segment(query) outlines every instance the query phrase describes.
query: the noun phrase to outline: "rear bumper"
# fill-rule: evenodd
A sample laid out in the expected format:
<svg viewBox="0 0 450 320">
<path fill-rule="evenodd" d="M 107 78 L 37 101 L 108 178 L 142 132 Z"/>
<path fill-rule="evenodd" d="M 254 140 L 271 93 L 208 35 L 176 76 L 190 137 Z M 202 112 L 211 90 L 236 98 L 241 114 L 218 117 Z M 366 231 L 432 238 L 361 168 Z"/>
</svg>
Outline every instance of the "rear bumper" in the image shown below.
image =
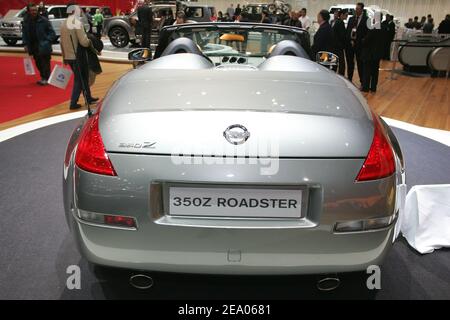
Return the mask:
<svg viewBox="0 0 450 320">
<path fill-rule="evenodd" d="M 278 174 L 273 176 L 259 175 L 259 165 L 210 165 L 206 171 L 205 166 L 175 165 L 167 157 L 155 156 L 132 156 L 111 154 L 118 177 L 109 177 L 89 173 L 69 165 L 64 185 L 66 216 L 81 253 L 90 262 L 101 265 L 139 270 L 189 273 L 222 274 L 312 274 L 348 272 L 365 270 L 369 265 L 379 265 L 391 246 L 394 232 L 394 225 L 375 231 L 339 234 L 334 232 L 336 222 L 392 216 L 396 211 L 396 175 L 376 181 L 360 183 L 354 183 L 354 178 L 363 164 L 361 159 L 336 160 L 332 159 L 318 160 L 280 159 Z M 286 184 L 307 185 L 310 190 L 305 224 L 290 224 L 270 223 L 263 225 L 256 225 L 239 221 L 229 225 L 221 222 L 203 224 L 193 217 L 191 222 L 163 220 L 155 208 L 160 198 L 152 187 L 152 181 L 178 181 L 182 178 L 216 184 L 224 181 L 224 174 L 234 173 L 233 184 L 249 183 L 261 185 Z M 123 230 L 89 225 L 79 220 L 76 214 L 77 210 L 106 214 L 131 216 L 136 218 L 138 230 Z M 141 170 L 127 170 L 126 166 Z M 304 177 L 310 180 L 306 184 Z"/>
<path fill-rule="evenodd" d="M 22 39 L 22 32 L 20 29 L 16 28 L 6 28 L 2 27 L 1 29 L 0 27 L 0 37 L 6 38 L 15 39 L 19 40 Z"/>
<path fill-rule="evenodd" d="M 227 229 L 153 225 L 151 235 L 145 225 L 134 231 L 121 230 L 99 227 L 85 224 L 72 216 L 71 222 L 73 231 L 81 253 L 87 260 L 95 264 L 122 268 L 151 271 L 215 274 L 240 274 L 245 275 L 268 274 L 312 274 L 348 272 L 365 270 L 370 265 L 379 265 L 392 245 L 393 225 L 383 230 L 359 233 L 335 234 L 330 228 L 322 227 L 307 229 Z M 157 241 L 160 233 L 165 233 L 164 241 Z"/>
</svg>

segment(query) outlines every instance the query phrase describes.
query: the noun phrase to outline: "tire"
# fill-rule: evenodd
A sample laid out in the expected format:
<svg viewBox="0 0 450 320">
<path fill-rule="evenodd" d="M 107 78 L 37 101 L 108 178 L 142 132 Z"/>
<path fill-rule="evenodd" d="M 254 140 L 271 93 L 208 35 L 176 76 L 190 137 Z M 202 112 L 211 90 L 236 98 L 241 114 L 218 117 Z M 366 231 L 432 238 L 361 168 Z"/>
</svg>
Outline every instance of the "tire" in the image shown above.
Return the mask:
<svg viewBox="0 0 450 320">
<path fill-rule="evenodd" d="M 112 45 L 118 48 L 122 48 L 128 45 L 129 41 L 129 36 L 127 32 L 124 28 L 120 27 L 114 27 L 108 32 L 108 36 L 110 40 Z"/>
<path fill-rule="evenodd" d="M 3 38 L 4 42 L 9 46 L 11 46 L 16 45 L 18 41 L 17 39 L 7 38 Z"/>
</svg>

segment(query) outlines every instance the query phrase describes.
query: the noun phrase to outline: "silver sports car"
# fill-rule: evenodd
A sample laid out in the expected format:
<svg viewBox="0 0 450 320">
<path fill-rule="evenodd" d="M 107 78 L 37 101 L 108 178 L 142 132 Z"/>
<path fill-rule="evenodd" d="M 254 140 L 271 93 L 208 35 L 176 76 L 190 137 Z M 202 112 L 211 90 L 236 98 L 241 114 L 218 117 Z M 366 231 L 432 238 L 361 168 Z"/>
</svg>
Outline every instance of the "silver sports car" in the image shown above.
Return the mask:
<svg viewBox="0 0 450 320">
<path fill-rule="evenodd" d="M 140 48 L 131 52 L 130 59 L 141 64 L 117 80 L 91 117 L 87 116 L 74 132 L 69 142 L 64 163 L 64 202 L 67 221 L 83 256 L 93 264 L 140 270 L 216 274 L 318 274 L 364 270 L 368 265 L 379 264 L 391 246 L 399 205 L 398 188 L 404 178 L 403 160 L 397 140 L 387 125 L 370 108 L 355 86 L 332 71 L 310 59 L 308 35 L 304 30 L 291 27 L 244 23 L 200 23 L 166 27 L 162 33 L 155 60 L 148 61 L 148 51 Z"/>
</svg>

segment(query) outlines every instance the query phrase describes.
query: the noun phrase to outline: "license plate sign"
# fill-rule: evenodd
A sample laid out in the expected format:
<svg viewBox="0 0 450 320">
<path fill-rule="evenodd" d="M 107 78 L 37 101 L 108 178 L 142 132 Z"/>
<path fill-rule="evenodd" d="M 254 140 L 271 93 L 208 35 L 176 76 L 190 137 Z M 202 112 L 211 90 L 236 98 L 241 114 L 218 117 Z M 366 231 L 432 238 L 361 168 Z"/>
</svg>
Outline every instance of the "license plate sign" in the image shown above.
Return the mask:
<svg viewBox="0 0 450 320">
<path fill-rule="evenodd" d="M 302 196 L 303 190 L 299 189 L 236 188 L 176 187 L 169 187 L 169 214 L 179 216 L 199 216 L 222 217 L 263 218 L 302 218 Z"/>
</svg>

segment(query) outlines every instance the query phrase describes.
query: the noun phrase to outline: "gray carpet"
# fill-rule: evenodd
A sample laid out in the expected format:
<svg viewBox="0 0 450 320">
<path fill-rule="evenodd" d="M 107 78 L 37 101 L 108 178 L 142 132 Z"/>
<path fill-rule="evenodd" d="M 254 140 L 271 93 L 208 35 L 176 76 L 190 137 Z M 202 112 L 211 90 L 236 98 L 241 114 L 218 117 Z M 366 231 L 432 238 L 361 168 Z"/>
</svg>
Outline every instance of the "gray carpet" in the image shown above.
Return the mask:
<svg viewBox="0 0 450 320">
<path fill-rule="evenodd" d="M 128 286 L 129 271 L 90 267 L 79 255 L 66 225 L 63 210 L 61 189 L 62 179 L 62 164 L 67 141 L 78 120 L 74 120 L 37 130 L 0 143 L 0 299 L 110 299 L 125 298 L 166 299 L 170 298 L 189 299 L 203 298 L 222 299 L 282 299 L 315 298 L 331 299 L 340 298 L 369 299 L 450 299 L 450 250 L 444 249 L 422 256 L 414 252 L 403 239 L 397 239 L 382 268 L 382 290 L 370 291 L 365 288 L 365 275 L 357 273 L 342 275 L 343 284 L 335 291 L 327 294 L 315 290 L 316 276 L 252 277 L 208 276 L 154 273 L 155 286 L 147 291 L 138 291 Z M 407 179 L 408 185 L 444 183 L 450 183 L 450 148 L 422 137 L 395 129 L 404 152 L 408 171 Z M 71 265 L 79 265 L 82 273 L 81 290 L 66 290 L 66 268 Z"/>
</svg>

